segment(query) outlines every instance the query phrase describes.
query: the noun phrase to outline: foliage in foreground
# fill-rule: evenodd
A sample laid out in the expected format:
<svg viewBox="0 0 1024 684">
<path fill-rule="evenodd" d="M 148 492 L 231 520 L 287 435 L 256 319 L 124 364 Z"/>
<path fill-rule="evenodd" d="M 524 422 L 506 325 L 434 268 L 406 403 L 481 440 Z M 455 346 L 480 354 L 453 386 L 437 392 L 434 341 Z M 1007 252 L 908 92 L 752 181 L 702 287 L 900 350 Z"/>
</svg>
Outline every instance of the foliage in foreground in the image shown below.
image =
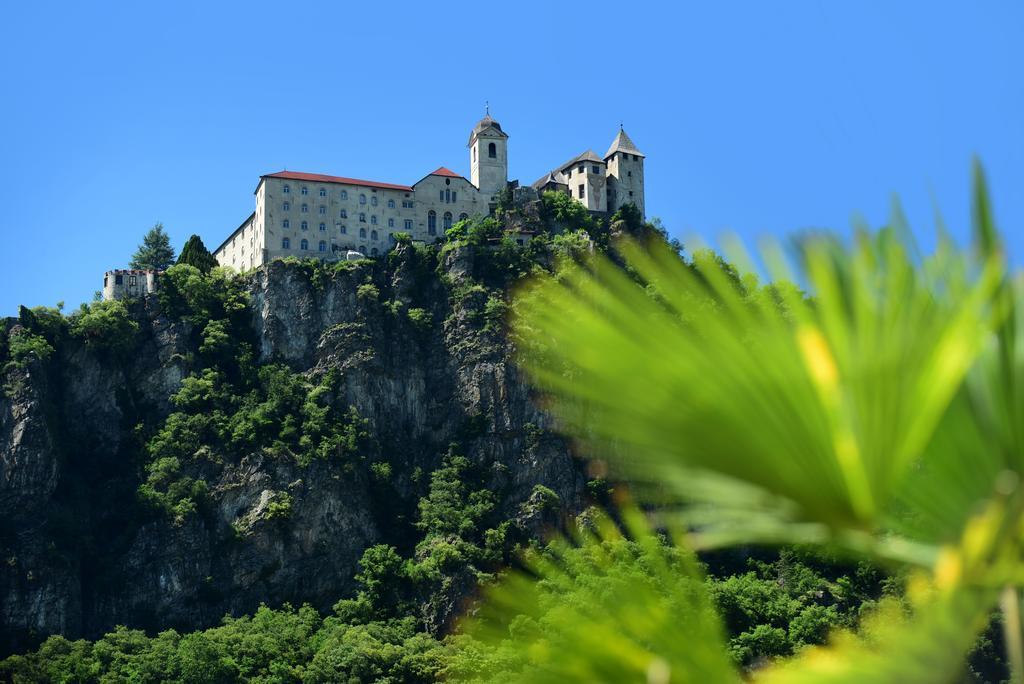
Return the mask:
<svg viewBox="0 0 1024 684">
<path fill-rule="evenodd" d="M 659 509 L 658 522 L 699 549 L 754 543 L 819 544 L 908 573 L 907 615 L 892 615 L 856 636 L 836 635 L 829 646 L 809 648 L 797 657 L 757 671 L 758 682 L 934 682 L 954 679 L 994 607 L 1002 605 L 1009 661 L 1021 676 L 1020 574 L 1024 516 L 1024 452 L 1019 430 L 1023 416 L 1024 347 L 1015 336 L 1024 313 L 1019 286 L 1008 278 L 979 171 L 975 199 L 975 252 L 965 255 L 943 236 L 934 255 L 919 259 L 898 214 L 891 227 L 874 235 L 859 230 L 849 248 L 825 236 L 798 245 L 796 277 L 786 268 L 783 250 L 771 246 L 762 255 L 775 280 L 807 283 L 813 302 L 788 289 L 775 298 L 750 300 L 722 268 L 688 269 L 664 246 L 623 243 L 627 272 L 603 258 L 540 282 L 520 299 L 516 326 L 529 346 L 521 361 L 550 398 L 565 426 Z M 511 646 L 536 669 L 516 681 L 722 681 L 739 678 L 738 671 L 723 667 L 725 645 L 710 627 L 673 641 L 659 638 L 667 608 L 642 591 L 629 598 L 629 608 L 609 612 L 597 598 L 557 619 L 557 659 L 543 657 L 552 644 L 521 630 L 518 605 L 530 605 L 538 583 L 514 577 L 492 595 Z M 539 566 L 539 583 L 558 581 L 560 571 Z M 750 261 L 737 247 L 730 261 L 742 266 Z M 705 599 L 694 594 L 689 610 L 701 612 Z M 709 665 L 698 654 L 723 653 Z M 701 306 L 710 290 L 717 304 Z M 601 634 L 600 648 L 586 635 Z"/>
</svg>

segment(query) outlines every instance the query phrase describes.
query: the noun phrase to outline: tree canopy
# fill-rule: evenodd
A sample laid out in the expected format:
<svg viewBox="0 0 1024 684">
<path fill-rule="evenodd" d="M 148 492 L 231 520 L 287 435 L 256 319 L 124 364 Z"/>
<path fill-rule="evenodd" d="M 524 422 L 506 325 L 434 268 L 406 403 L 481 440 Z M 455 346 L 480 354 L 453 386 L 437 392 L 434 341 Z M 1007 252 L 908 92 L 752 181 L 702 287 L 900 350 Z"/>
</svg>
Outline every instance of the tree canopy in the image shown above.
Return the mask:
<svg viewBox="0 0 1024 684">
<path fill-rule="evenodd" d="M 174 251 L 170 243 L 170 239 L 164 228 L 162 223 L 158 222 L 146 233 L 141 244 L 131 259 L 130 268 L 144 270 L 164 270 L 174 264 L 175 257 Z"/>
<path fill-rule="evenodd" d="M 178 264 L 188 264 L 194 266 L 202 272 L 207 273 L 213 268 L 217 266 L 217 262 L 214 256 L 208 251 L 201 238 L 197 235 L 193 234 L 186 242 L 182 249 L 177 261 Z"/>
</svg>

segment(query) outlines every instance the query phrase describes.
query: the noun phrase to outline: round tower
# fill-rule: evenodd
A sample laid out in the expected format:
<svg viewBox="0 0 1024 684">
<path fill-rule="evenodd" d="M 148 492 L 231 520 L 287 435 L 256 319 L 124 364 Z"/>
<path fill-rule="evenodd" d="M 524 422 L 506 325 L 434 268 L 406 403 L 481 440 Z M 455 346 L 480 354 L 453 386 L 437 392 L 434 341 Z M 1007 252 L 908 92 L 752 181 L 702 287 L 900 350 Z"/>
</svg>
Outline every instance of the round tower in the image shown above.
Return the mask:
<svg viewBox="0 0 1024 684">
<path fill-rule="evenodd" d="M 468 144 L 471 160 L 471 182 L 479 190 L 484 202 L 490 204 L 495 196 L 507 185 L 508 168 L 507 153 L 507 135 L 496 120 L 488 114 L 475 125 L 471 133 Z"/>
</svg>

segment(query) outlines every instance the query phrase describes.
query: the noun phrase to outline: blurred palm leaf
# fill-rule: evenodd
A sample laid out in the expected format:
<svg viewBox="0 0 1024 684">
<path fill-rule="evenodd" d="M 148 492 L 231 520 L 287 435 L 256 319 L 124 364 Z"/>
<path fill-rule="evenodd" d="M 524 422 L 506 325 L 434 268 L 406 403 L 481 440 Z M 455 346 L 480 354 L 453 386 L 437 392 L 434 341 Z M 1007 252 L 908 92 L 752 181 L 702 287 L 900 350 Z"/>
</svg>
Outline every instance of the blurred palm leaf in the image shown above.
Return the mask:
<svg viewBox="0 0 1024 684">
<path fill-rule="evenodd" d="M 947 249 L 917 267 L 892 231 L 872 237 L 860 231 L 849 251 L 826 239 L 811 239 L 802 244 L 803 273 L 791 280 L 807 282 L 816 299 L 807 302 L 795 289 L 781 290 L 783 300 L 750 296 L 716 262 L 686 265 L 662 244 L 622 243 L 628 271 L 602 256 L 535 284 L 519 301 L 517 327 L 521 336 L 540 345 L 527 347 L 520 360 L 540 387 L 550 394 L 554 411 L 593 454 L 609 460 L 629 481 L 658 485 L 658 494 L 708 506 L 687 509 L 699 524 L 706 544 L 734 541 L 737 520 L 743 519 L 743 536 L 760 529 L 768 540 L 814 541 L 828 535 L 858 548 L 871 543 L 887 544 L 894 555 L 908 554 L 927 564 L 934 550 L 917 548 L 911 540 L 872 540 L 902 480 L 929 447 L 956 455 L 951 445 L 932 443 L 932 436 L 990 333 L 1002 265 L 995 257 L 976 264 Z"/>
<path fill-rule="evenodd" d="M 980 169 L 975 186 L 975 252 L 967 255 L 942 234 L 934 255 L 919 257 L 898 207 L 891 228 L 873 235 L 858 229 L 849 248 L 824 235 L 799 241 L 795 273 L 787 267 L 781 247 L 769 243 L 762 255 L 778 285 L 760 291 L 712 256 L 700 256 L 687 265 L 662 244 L 619 244 L 624 264 L 601 256 L 534 283 L 517 300 L 516 330 L 522 343 L 522 362 L 570 433 L 642 492 L 662 528 L 676 530 L 699 547 L 738 543 L 811 541 L 917 567 L 910 593 L 912 615 L 882 613 L 859 635 L 836 635 L 830 647 L 813 649 L 754 678 L 766 682 L 929 682 L 955 679 L 967 649 L 1001 594 L 1016 677 L 1024 671 L 1016 588 L 1024 581 L 1021 560 L 1024 452 L 1024 341 L 1018 340 L 1021 283 L 1008 280 Z M 627 513 L 631 532 L 646 555 L 621 557 L 604 531 L 528 561 L 529 573 L 514 573 L 490 592 L 484 618 L 472 622 L 488 644 L 502 644 L 507 681 L 734 681 L 738 675 L 723 664 L 721 630 L 695 585 L 692 562 L 664 562 L 635 513 Z M 655 570 L 640 580 L 621 569 L 639 564 Z M 578 545 L 589 562 L 570 564 Z M 750 261 L 740 249 L 730 255 L 736 264 Z M 807 285 L 811 300 L 786 280 Z"/>
</svg>

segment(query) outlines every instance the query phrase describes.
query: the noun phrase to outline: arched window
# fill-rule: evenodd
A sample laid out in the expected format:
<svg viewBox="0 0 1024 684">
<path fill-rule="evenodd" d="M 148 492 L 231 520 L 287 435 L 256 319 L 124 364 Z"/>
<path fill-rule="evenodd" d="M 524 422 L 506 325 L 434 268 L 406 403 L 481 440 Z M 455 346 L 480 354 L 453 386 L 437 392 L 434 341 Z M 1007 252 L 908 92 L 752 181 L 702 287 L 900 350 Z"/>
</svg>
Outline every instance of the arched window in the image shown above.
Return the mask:
<svg viewBox="0 0 1024 684">
<path fill-rule="evenodd" d="M 434 210 L 430 210 L 428 214 L 428 235 L 436 235 L 437 230 L 436 227 L 436 213 Z"/>
<path fill-rule="evenodd" d="M 300 243 L 300 249 L 304 251 L 308 251 L 309 248 L 309 244 L 307 239 L 302 239 Z"/>
<path fill-rule="evenodd" d="M 460 221 L 467 220 L 468 218 L 468 214 L 464 213 L 460 213 L 459 218 Z"/>
<path fill-rule="evenodd" d="M 282 239 L 282 249 L 290 249 L 290 240 L 287 236 Z"/>
<path fill-rule="evenodd" d="M 378 241 L 378 234 L 376 230 L 372 230 L 374 231 L 371 231 L 370 239 L 374 241 Z"/>
<path fill-rule="evenodd" d="M 319 191 L 319 196 L 321 197 L 325 197 L 326 195 L 327 194 L 325 189 L 324 188 L 320 188 Z"/>
<path fill-rule="evenodd" d="M 359 203 L 362 204 L 366 204 L 366 195 L 364 194 L 360 194 L 359 199 Z"/>
<path fill-rule="evenodd" d="M 394 220 L 393 218 L 389 218 L 388 221 L 388 226 L 389 228 L 393 228 L 394 226 Z"/>
<path fill-rule="evenodd" d="M 286 229 L 290 228 L 290 222 L 287 218 L 282 221 L 282 227 Z"/>
<path fill-rule="evenodd" d="M 377 223 L 377 216 L 375 215 L 371 215 L 370 219 L 370 223 L 374 225 L 378 224 Z"/>
<path fill-rule="evenodd" d="M 451 212 L 445 212 L 443 219 L 443 227 L 446 231 L 452 227 L 452 216 Z"/>
<path fill-rule="evenodd" d="M 302 221 L 300 226 L 302 231 L 308 230 L 308 222 L 306 221 Z"/>
<path fill-rule="evenodd" d="M 308 195 L 308 188 L 306 187 L 302 187 L 301 190 L 301 194 L 304 195 Z"/>
<path fill-rule="evenodd" d="M 378 202 L 378 199 L 376 195 L 372 195 L 370 199 L 370 202 L 372 206 L 377 206 Z"/>
<path fill-rule="evenodd" d="M 288 202 L 284 202 L 282 206 L 283 211 L 289 211 L 290 209 L 290 203 Z"/>
<path fill-rule="evenodd" d="M 284 185 L 282 189 L 283 194 L 290 194 L 290 189 L 289 185 Z"/>
<path fill-rule="evenodd" d="M 341 192 L 340 199 L 342 200 L 346 200 L 348 199 L 347 190 L 342 190 Z"/>
<path fill-rule="evenodd" d="M 359 250 L 364 255 L 368 253 L 368 251 L 366 245 L 360 245 Z"/>
<path fill-rule="evenodd" d="M 327 245 L 326 241 L 321 240 L 318 244 L 318 248 L 319 252 L 326 252 L 327 250 Z"/>
<path fill-rule="evenodd" d="M 496 144 L 492 141 L 488 146 L 488 154 L 489 158 L 496 158 Z"/>
<path fill-rule="evenodd" d="M 301 212 L 304 213 L 308 213 L 308 205 L 304 203 L 301 206 Z"/>
<path fill-rule="evenodd" d="M 366 221 L 366 217 L 365 213 L 360 213 L 359 216 L 359 221 L 363 223 L 367 222 Z"/>
<path fill-rule="evenodd" d="M 366 229 L 364 228 L 360 228 L 359 233 L 359 237 L 365 239 L 366 237 Z"/>
<path fill-rule="evenodd" d="M 320 222 L 319 225 L 319 230 L 321 231 L 325 231 L 326 229 L 326 225 L 324 222 Z"/>
</svg>

